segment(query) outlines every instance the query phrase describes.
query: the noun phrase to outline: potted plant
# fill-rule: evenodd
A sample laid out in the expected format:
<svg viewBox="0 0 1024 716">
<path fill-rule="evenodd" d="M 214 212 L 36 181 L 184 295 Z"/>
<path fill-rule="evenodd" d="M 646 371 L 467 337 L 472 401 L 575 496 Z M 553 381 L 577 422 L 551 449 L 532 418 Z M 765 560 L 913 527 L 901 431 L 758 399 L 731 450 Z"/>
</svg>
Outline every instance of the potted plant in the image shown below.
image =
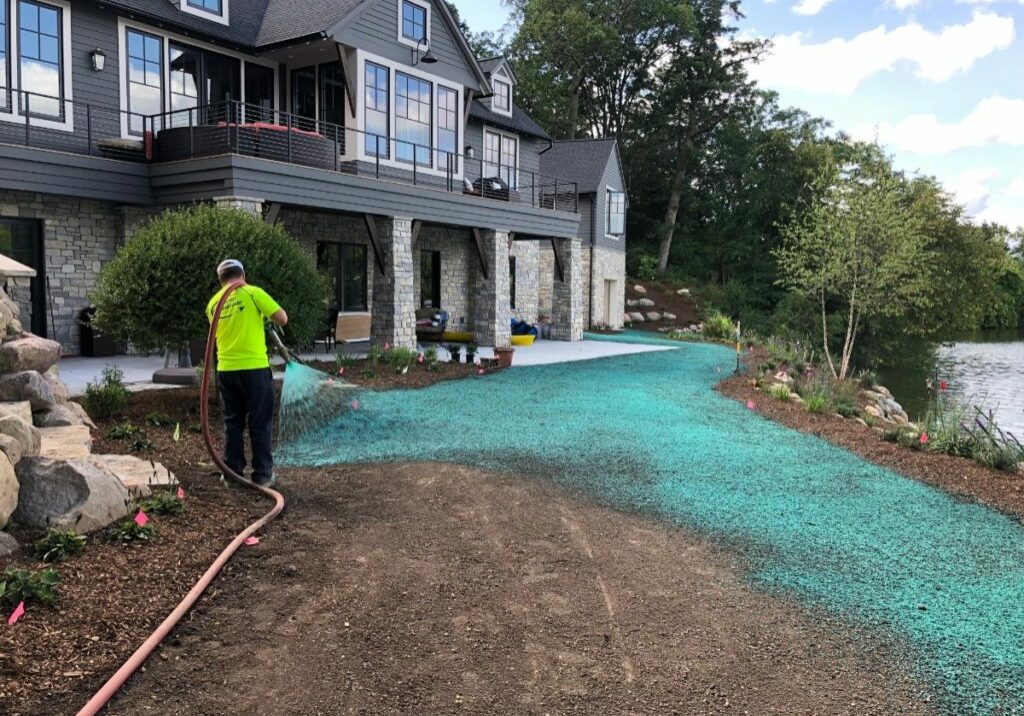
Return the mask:
<svg viewBox="0 0 1024 716">
<path fill-rule="evenodd" d="M 466 346 L 466 363 L 470 365 L 475 363 L 475 357 L 479 347 L 475 344 L 471 343 Z"/>
<path fill-rule="evenodd" d="M 505 368 L 511 367 L 513 359 L 514 348 L 510 346 L 506 346 L 502 347 L 495 347 L 494 352 L 500 368 Z"/>
<path fill-rule="evenodd" d="M 451 343 L 444 346 L 450 355 L 449 362 L 452 363 L 459 363 L 460 361 L 461 344 Z"/>
</svg>

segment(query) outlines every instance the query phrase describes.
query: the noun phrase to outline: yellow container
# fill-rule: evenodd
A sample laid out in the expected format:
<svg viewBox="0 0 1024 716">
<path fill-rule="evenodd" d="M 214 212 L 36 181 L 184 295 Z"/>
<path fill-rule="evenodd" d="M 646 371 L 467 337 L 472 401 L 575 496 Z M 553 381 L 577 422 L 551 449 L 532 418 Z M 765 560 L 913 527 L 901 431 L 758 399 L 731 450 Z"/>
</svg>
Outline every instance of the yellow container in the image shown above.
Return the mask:
<svg viewBox="0 0 1024 716">
<path fill-rule="evenodd" d="M 512 345 L 517 346 L 531 346 L 534 344 L 536 337 L 531 334 L 529 335 L 513 335 L 511 338 Z"/>
<path fill-rule="evenodd" d="M 445 342 L 460 343 L 471 343 L 474 338 L 474 334 L 469 332 L 446 331 L 443 335 L 443 339 Z"/>
</svg>

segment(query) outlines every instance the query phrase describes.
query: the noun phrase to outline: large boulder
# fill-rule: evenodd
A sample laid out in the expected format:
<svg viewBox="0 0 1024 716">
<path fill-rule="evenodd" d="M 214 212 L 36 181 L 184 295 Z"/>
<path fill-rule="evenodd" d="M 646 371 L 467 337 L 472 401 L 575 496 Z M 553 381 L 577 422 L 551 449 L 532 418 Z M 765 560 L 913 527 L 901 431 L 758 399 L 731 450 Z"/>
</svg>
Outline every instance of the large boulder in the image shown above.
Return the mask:
<svg viewBox="0 0 1024 716">
<path fill-rule="evenodd" d="M 4 292 L 0 290 L 0 336 L 21 332 L 22 328 L 20 321 L 20 307 Z"/>
<path fill-rule="evenodd" d="M 61 345 L 54 341 L 42 338 L 33 334 L 23 334 L 18 337 L 3 342 L 0 346 L 0 369 L 8 373 L 27 371 L 35 371 L 43 374 L 56 364 L 60 357 Z"/>
<path fill-rule="evenodd" d="M 629 314 L 628 313 L 631 323 L 644 323 L 646 320 L 643 314 L 638 312 L 633 312 Z"/>
<path fill-rule="evenodd" d="M 16 465 L 23 456 L 23 449 L 20 441 L 6 434 L 0 434 L 0 452 L 10 461 L 12 465 Z"/>
<path fill-rule="evenodd" d="M 644 308 L 652 308 L 656 305 L 654 301 L 650 299 L 646 298 L 642 298 L 637 301 L 637 305 Z"/>
<path fill-rule="evenodd" d="M 19 401 L 13 402 L 0 403 L 0 416 L 11 415 L 22 418 L 26 423 L 32 423 L 32 405 L 27 401 Z"/>
<path fill-rule="evenodd" d="M 176 486 L 178 482 L 175 476 L 161 463 L 142 459 L 128 455 L 93 455 L 86 459 L 92 463 L 106 469 L 116 476 L 135 498 L 140 499 L 150 496 L 154 488 L 168 488 Z"/>
<path fill-rule="evenodd" d="M 43 374 L 43 378 L 49 385 L 54 403 L 59 404 L 65 403 L 69 400 L 70 396 L 68 389 L 61 379 L 59 373 L 57 366 L 53 366 Z"/>
<path fill-rule="evenodd" d="M 662 315 L 657 312 L 653 311 L 647 313 L 646 316 L 647 320 L 654 322 L 662 321 Z"/>
<path fill-rule="evenodd" d="M 13 465 L 5 456 L 0 455 L 0 529 L 6 526 L 11 516 L 15 512 L 19 498 L 19 485 Z"/>
<path fill-rule="evenodd" d="M 677 316 L 676 315 L 669 312 L 665 312 L 662 316 L 664 320 L 669 321 L 673 321 L 677 320 Z"/>
<path fill-rule="evenodd" d="M 7 375 L 0 376 L 0 402 L 28 401 L 34 411 L 45 410 L 56 403 L 50 385 L 38 371 L 24 371 Z"/>
<path fill-rule="evenodd" d="M 38 429 L 41 439 L 40 456 L 55 459 L 68 460 L 87 457 L 91 454 L 92 438 L 89 427 L 84 425 L 63 427 L 45 428 Z"/>
<path fill-rule="evenodd" d="M 5 532 L 0 532 L 0 557 L 7 557 L 19 551 L 20 547 L 19 543 L 9 534 Z"/>
<path fill-rule="evenodd" d="M 41 442 L 41 438 L 38 430 L 17 416 L 2 416 L 0 420 L 0 434 L 9 436 L 19 442 L 22 456 L 34 456 L 39 455 Z"/>
<path fill-rule="evenodd" d="M 647 293 L 647 289 L 643 286 L 638 284 L 633 287 L 633 289 L 636 294 L 642 295 Z"/>
<path fill-rule="evenodd" d="M 56 405 L 45 411 L 38 412 L 34 416 L 34 422 L 36 426 L 42 428 L 62 427 L 86 425 L 95 429 L 95 425 L 81 406 L 76 403 L 69 402 L 61 405 Z"/>
<path fill-rule="evenodd" d="M 23 459 L 16 468 L 20 489 L 18 504 L 13 518 L 21 525 L 38 528 L 73 529 L 82 534 L 101 529 L 129 514 L 132 499 L 128 489 L 110 470 L 87 459 L 78 459 L 65 461 L 36 457 Z"/>
</svg>

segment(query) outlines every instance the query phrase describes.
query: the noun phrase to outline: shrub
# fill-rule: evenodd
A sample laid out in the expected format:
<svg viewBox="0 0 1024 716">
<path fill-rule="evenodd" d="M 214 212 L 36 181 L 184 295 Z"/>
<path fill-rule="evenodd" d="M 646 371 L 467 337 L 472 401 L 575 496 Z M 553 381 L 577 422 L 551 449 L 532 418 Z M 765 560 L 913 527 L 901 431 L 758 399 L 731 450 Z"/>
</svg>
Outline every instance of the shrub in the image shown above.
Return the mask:
<svg viewBox="0 0 1024 716">
<path fill-rule="evenodd" d="M 175 421 L 166 414 L 167 413 L 155 412 L 146 416 L 146 423 L 151 426 L 156 427 L 169 427 L 175 424 Z"/>
<path fill-rule="evenodd" d="M 410 368 L 417 362 L 419 355 L 417 351 L 407 348 L 393 348 L 383 353 L 383 359 L 385 363 L 394 369 L 395 373 L 400 374 L 407 373 Z"/>
<path fill-rule="evenodd" d="M 768 394 L 772 397 L 782 401 L 789 400 L 791 393 L 789 387 L 781 383 L 778 383 L 771 386 L 768 391 Z"/>
<path fill-rule="evenodd" d="M 654 255 L 638 249 L 629 252 L 628 259 L 630 276 L 642 281 L 652 281 L 657 278 L 658 258 Z"/>
<path fill-rule="evenodd" d="M 370 365 L 375 366 L 380 362 L 384 354 L 383 348 L 373 344 L 368 351 L 368 361 Z"/>
<path fill-rule="evenodd" d="M 57 585 L 62 581 L 56 569 L 50 568 L 37 571 L 8 567 L 0 578 L 0 602 L 13 606 L 23 602 L 27 603 L 34 601 L 49 605 L 57 599 Z"/>
<path fill-rule="evenodd" d="M 847 380 L 847 381 L 836 382 L 832 384 L 832 399 L 836 412 L 844 417 L 848 418 L 856 416 L 859 411 L 858 403 L 859 391 L 859 384 L 854 381 Z"/>
<path fill-rule="evenodd" d="M 462 344 L 456 343 L 451 343 L 444 346 L 449 354 L 450 358 L 450 362 L 458 362 L 461 354 L 462 348 Z"/>
<path fill-rule="evenodd" d="M 736 328 L 731 319 L 726 315 L 719 313 L 714 313 L 703 322 L 703 335 L 711 339 L 726 340 L 734 340 L 736 337 Z"/>
<path fill-rule="evenodd" d="M 205 312 L 208 301 L 219 289 L 215 268 L 224 258 L 238 258 L 246 267 L 248 281 L 265 289 L 287 310 L 290 320 L 284 337 L 291 346 L 308 345 L 321 330 L 326 309 L 326 284 L 316 269 L 312 257 L 278 225 L 270 225 L 248 212 L 203 205 L 163 212 L 135 232 L 133 238 L 120 247 L 113 259 L 103 267 L 91 299 L 97 310 L 93 320 L 96 329 L 115 339 L 129 341 L 140 351 L 178 349 L 207 334 L 208 324 Z"/>
<path fill-rule="evenodd" d="M 827 395 L 821 393 L 817 393 L 805 398 L 805 402 L 807 410 L 812 413 L 816 413 L 820 414 L 828 411 L 830 406 L 830 402 Z"/>
<path fill-rule="evenodd" d="M 873 389 L 879 385 L 878 377 L 876 373 L 870 370 L 861 370 L 857 377 L 857 380 L 860 386 L 864 389 L 869 390 Z"/>
<path fill-rule="evenodd" d="M 151 514 L 161 516 L 178 516 L 182 514 L 186 511 L 186 507 L 185 503 L 170 492 L 164 491 L 159 491 L 139 503 L 140 509 L 147 514 Z"/>
<path fill-rule="evenodd" d="M 131 452 L 141 452 L 150 450 L 155 447 L 145 430 L 129 422 L 126 422 L 110 429 L 107 433 L 107 438 L 113 440 L 118 440 L 126 443 Z"/>
<path fill-rule="evenodd" d="M 115 366 L 108 366 L 103 371 L 101 380 L 97 383 L 88 382 L 82 405 L 90 416 L 101 419 L 110 418 L 123 412 L 128 405 L 129 393 L 123 382 L 123 371 Z"/>
<path fill-rule="evenodd" d="M 991 443 L 979 445 L 972 455 L 976 462 L 987 468 L 1008 472 L 1016 472 L 1022 460 L 1019 451 L 1010 446 Z"/>
<path fill-rule="evenodd" d="M 41 561 L 49 563 L 61 562 L 72 556 L 80 553 L 85 549 L 86 538 L 71 530 L 63 531 L 50 528 L 46 531 L 46 535 L 35 543 L 35 549 L 34 556 Z"/>
<path fill-rule="evenodd" d="M 124 522 L 119 525 L 115 534 L 115 540 L 125 543 L 129 543 L 137 541 L 153 541 L 159 536 L 158 532 L 154 526 L 150 524 L 141 526 L 132 519 Z"/>
</svg>

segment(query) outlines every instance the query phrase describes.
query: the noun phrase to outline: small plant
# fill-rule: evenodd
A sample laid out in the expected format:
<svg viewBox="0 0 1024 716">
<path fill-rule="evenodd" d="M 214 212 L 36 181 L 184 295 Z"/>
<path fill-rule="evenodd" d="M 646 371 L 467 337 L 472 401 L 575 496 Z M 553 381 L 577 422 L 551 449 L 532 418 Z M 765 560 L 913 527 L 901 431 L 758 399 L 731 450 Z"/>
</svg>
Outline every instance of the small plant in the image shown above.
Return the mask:
<svg viewBox="0 0 1024 716">
<path fill-rule="evenodd" d="M 147 514 L 151 514 L 161 516 L 181 516 L 186 510 L 186 506 L 184 502 L 176 497 L 173 493 L 165 491 L 159 491 L 139 503 L 140 509 Z"/>
<path fill-rule="evenodd" d="M 146 416 L 146 423 L 153 427 L 169 427 L 176 423 L 166 413 L 154 412 Z"/>
<path fill-rule="evenodd" d="M 876 373 L 870 370 L 862 370 L 857 377 L 857 381 L 862 388 L 866 390 L 871 390 L 875 388 L 880 384 Z"/>
<path fill-rule="evenodd" d="M 46 535 L 35 543 L 35 558 L 47 563 L 61 562 L 80 553 L 85 549 L 86 538 L 71 530 L 64 531 L 51 528 L 47 530 Z"/>
<path fill-rule="evenodd" d="M 13 606 L 23 602 L 28 603 L 34 600 L 47 605 L 52 604 L 58 598 L 57 585 L 61 582 L 61 578 L 55 569 L 49 568 L 37 571 L 10 567 L 6 569 L 0 579 L 0 602 Z"/>
<path fill-rule="evenodd" d="M 124 543 L 129 543 L 139 541 L 149 542 L 153 541 L 158 537 L 158 533 L 155 527 L 151 524 L 141 525 L 134 520 L 127 520 L 119 525 L 115 534 L 115 540 Z"/>
<path fill-rule="evenodd" d="M 804 398 L 808 412 L 819 414 L 827 412 L 830 406 L 830 401 L 827 395 L 820 393 L 816 393 Z"/>
<path fill-rule="evenodd" d="M 440 365 L 438 351 L 436 347 L 430 346 L 424 352 L 423 357 L 428 371 L 433 372 L 438 370 Z"/>
<path fill-rule="evenodd" d="M 101 381 L 97 383 L 89 382 L 82 402 L 87 412 L 92 416 L 96 418 L 106 419 L 122 413 L 127 406 L 130 393 L 123 383 L 123 371 L 115 366 L 109 366 L 103 370 Z"/>
<path fill-rule="evenodd" d="M 475 361 L 475 357 L 479 350 L 479 347 L 474 343 L 469 343 L 466 347 L 466 360 L 467 364 L 473 364 Z"/>
<path fill-rule="evenodd" d="M 384 355 L 384 350 L 378 346 L 374 345 L 370 347 L 368 354 L 368 361 L 371 366 L 375 366 L 379 364 Z"/>
<path fill-rule="evenodd" d="M 867 413 L 861 415 L 862 419 L 867 426 L 873 428 L 876 423 L 876 418 L 872 415 Z"/>
<path fill-rule="evenodd" d="M 781 383 L 776 383 L 769 388 L 768 393 L 771 397 L 781 401 L 789 401 L 791 393 L 789 387 Z"/>
<path fill-rule="evenodd" d="M 656 256 L 646 253 L 641 253 L 637 258 L 637 262 L 634 271 L 636 278 L 642 281 L 651 281 L 657 279 L 658 260 Z"/>
<path fill-rule="evenodd" d="M 133 424 L 129 421 L 110 429 L 107 433 L 107 438 L 113 440 L 118 440 L 126 442 L 131 452 L 142 452 L 151 450 L 155 447 L 145 430 Z"/>
<path fill-rule="evenodd" d="M 449 361 L 452 363 L 459 363 L 462 349 L 462 345 L 457 343 L 449 343 L 445 347 L 450 357 Z"/>
<path fill-rule="evenodd" d="M 172 436 L 173 442 L 178 443 L 181 439 L 181 423 L 176 423 L 174 431 Z"/>
<path fill-rule="evenodd" d="M 704 321 L 703 328 L 703 335 L 711 339 L 722 340 L 734 340 L 736 337 L 736 327 L 729 317 L 721 313 L 714 313 Z"/>
<path fill-rule="evenodd" d="M 396 374 L 406 374 L 417 361 L 419 353 L 412 349 L 399 347 L 390 349 L 383 354 L 383 361 L 392 367 Z"/>
</svg>

